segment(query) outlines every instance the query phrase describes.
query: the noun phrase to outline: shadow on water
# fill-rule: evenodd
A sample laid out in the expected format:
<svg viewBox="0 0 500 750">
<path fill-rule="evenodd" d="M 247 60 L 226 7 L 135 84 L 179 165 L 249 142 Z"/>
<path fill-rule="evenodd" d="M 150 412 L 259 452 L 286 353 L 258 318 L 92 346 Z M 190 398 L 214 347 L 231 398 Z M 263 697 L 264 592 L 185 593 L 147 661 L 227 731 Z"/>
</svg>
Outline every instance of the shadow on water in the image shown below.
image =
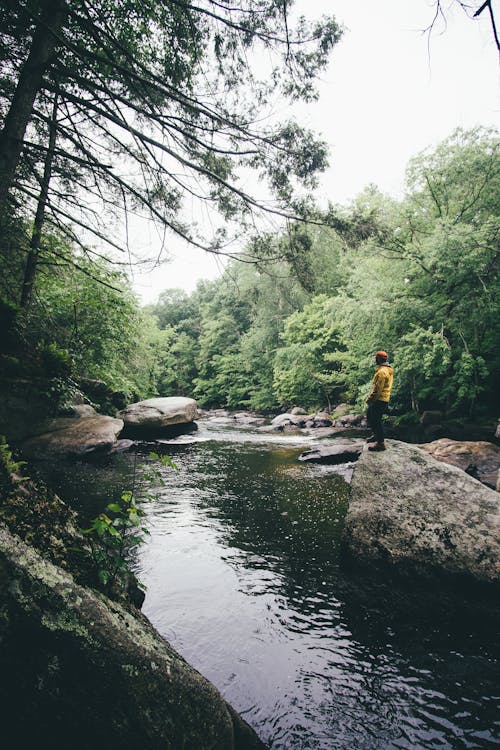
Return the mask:
<svg viewBox="0 0 500 750">
<path fill-rule="evenodd" d="M 348 502 L 348 486 L 328 467 L 299 465 L 296 458 L 304 446 L 295 441 L 266 443 L 222 434 L 215 439 L 202 433 L 191 443 L 174 442 L 163 447 L 179 465 L 179 472 L 164 471 L 165 486 L 155 488 L 156 501 L 145 505 L 152 537 L 136 559 L 137 572 L 148 588 L 144 611 L 165 637 L 224 694 L 274 750 L 328 750 L 348 748 L 500 748 L 499 718 L 498 614 L 480 600 L 443 587 L 437 579 L 391 578 L 379 572 L 346 568 L 340 557 L 341 530 Z M 59 490 L 64 497 L 79 497 L 80 507 L 110 499 L 132 482 L 134 456 L 115 456 L 102 466 L 74 465 L 67 474 L 59 469 Z M 144 489 L 139 471 L 138 490 Z"/>
</svg>

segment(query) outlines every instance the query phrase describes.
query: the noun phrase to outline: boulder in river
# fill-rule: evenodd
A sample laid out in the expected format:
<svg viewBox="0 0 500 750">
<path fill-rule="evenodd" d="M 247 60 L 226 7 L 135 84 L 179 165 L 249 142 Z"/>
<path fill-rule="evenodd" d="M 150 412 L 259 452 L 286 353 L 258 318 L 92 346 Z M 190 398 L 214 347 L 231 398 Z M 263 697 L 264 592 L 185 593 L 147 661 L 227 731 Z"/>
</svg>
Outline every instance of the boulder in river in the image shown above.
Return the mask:
<svg viewBox="0 0 500 750">
<path fill-rule="evenodd" d="M 405 569 L 448 573 L 479 581 L 500 584 L 500 495 L 456 467 L 439 462 L 418 447 L 395 441 L 387 441 L 388 448 L 385 452 L 371 453 L 365 449 L 356 464 L 351 485 L 351 496 L 343 533 L 344 548 L 353 559 L 367 563 L 390 563 Z"/>
<path fill-rule="evenodd" d="M 198 417 L 197 403 L 194 399 L 185 397 L 159 397 L 145 400 L 131 404 L 117 415 L 123 420 L 128 433 L 137 433 L 143 435 L 165 431 L 174 426 L 190 424 Z"/>
<path fill-rule="evenodd" d="M 360 440 L 353 440 L 349 441 L 335 441 L 332 443 L 319 445 L 300 454 L 299 461 L 306 462 L 332 464 L 337 464 L 355 461 L 358 459 L 364 447 L 365 442 Z"/>
<path fill-rule="evenodd" d="M 498 471 L 500 467 L 500 448 L 492 443 L 484 441 L 459 441 L 446 438 L 442 438 L 429 443 L 419 444 L 421 448 L 438 460 L 458 467 L 493 489 L 496 489 Z"/>
<path fill-rule="evenodd" d="M 223 699 L 214 686 L 185 662 L 140 613 L 76 583 L 70 574 L 47 560 L 0 524 L 0 699 L 4 717 L 2 739 L 6 747 L 48 747 L 59 750 L 70 746 L 76 750 L 86 750 L 91 747 L 127 750 L 187 749 L 208 750 L 264 750 L 264 746 L 253 731 Z"/>
<path fill-rule="evenodd" d="M 82 457 L 90 454 L 110 451 L 116 443 L 118 436 L 123 428 L 123 420 L 108 416 L 97 415 L 88 417 L 70 418 L 57 418 L 48 423 L 44 432 L 28 439 L 22 445 L 23 452 L 27 457 L 42 459 L 50 458 L 56 455 L 63 455 L 77 457 Z"/>
</svg>

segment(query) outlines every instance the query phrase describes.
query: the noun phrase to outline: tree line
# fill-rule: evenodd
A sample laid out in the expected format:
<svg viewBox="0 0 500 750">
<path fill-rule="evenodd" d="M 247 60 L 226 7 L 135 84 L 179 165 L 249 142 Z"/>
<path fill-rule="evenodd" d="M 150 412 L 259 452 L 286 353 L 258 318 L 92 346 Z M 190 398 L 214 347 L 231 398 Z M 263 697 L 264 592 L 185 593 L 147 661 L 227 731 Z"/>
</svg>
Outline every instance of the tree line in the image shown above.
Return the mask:
<svg viewBox="0 0 500 750">
<path fill-rule="evenodd" d="M 165 290 L 148 312 L 155 317 L 164 338 L 156 389 L 163 394 L 194 395 L 203 405 L 270 410 L 293 406 L 309 408 L 327 407 L 346 400 L 361 406 L 371 378 L 375 350 L 386 348 L 396 368 L 394 408 L 401 415 L 413 415 L 430 408 L 440 408 L 451 414 L 466 415 L 499 409 L 500 355 L 500 143 L 497 132 L 481 128 L 468 131 L 458 130 L 437 147 L 414 158 L 408 166 L 406 196 L 398 201 L 381 194 L 374 186 L 368 188 L 348 207 L 331 207 L 317 224 L 292 223 L 286 232 L 266 237 L 267 253 L 281 255 L 279 263 L 248 265 L 231 262 L 220 280 L 201 284 L 191 296 L 179 290 Z"/>
</svg>

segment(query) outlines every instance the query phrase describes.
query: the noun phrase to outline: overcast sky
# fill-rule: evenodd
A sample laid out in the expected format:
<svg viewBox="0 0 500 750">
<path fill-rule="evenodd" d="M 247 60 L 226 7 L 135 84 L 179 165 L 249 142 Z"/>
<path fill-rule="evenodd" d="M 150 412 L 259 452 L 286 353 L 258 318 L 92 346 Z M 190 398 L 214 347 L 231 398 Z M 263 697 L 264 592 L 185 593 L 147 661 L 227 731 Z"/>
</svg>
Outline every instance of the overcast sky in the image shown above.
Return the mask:
<svg viewBox="0 0 500 750">
<path fill-rule="evenodd" d="M 299 109 L 297 113 L 302 122 L 321 134 L 331 147 L 330 168 L 322 177 L 318 197 L 320 203 L 332 202 L 346 204 L 372 182 L 391 196 L 400 197 L 404 190 L 404 172 L 409 159 L 427 147 L 436 145 L 459 126 L 469 128 L 478 125 L 500 126 L 500 82 L 499 61 L 487 15 L 476 21 L 469 20 L 453 0 L 447 0 L 447 29 L 440 23 L 430 37 L 422 32 L 432 21 L 434 2 L 428 0 L 297 0 L 298 11 L 309 17 L 332 13 L 345 28 L 344 38 L 334 50 L 329 68 L 321 77 L 319 102 Z M 171 251 L 177 257 L 148 274 L 133 273 L 134 288 L 144 302 L 153 302 L 163 289 L 176 286 L 192 292 L 200 278 L 215 278 L 221 270 L 215 259 L 199 251 L 174 243 Z M 142 246 L 154 248 L 158 243 L 154 230 L 145 228 L 141 236 Z M 493 0 L 499 22 L 500 18 L 500 0 Z M 289 111 L 283 105 L 282 118 L 289 117 Z"/>
</svg>

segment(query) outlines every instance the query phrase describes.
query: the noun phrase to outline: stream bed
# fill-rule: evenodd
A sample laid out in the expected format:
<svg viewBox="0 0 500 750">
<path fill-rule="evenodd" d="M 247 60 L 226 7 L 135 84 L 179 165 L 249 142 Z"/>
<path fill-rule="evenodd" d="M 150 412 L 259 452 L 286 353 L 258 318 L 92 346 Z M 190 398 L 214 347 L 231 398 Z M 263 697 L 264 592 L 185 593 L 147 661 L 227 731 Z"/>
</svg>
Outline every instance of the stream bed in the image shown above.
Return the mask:
<svg viewBox="0 0 500 750">
<path fill-rule="evenodd" d="M 379 575 L 346 569 L 340 558 L 340 537 L 348 500 L 348 486 L 334 467 L 298 464 L 298 454 L 312 445 L 308 437 L 274 435 L 200 422 L 200 430 L 161 444 L 180 469 L 162 468 L 163 484 L 146 487 L 142 465 L 157 462 L 130 454 L 112 456 L 102 465 L 76 463 L 64 471 L 55 466 L 50 479 L 62 496 L 82 505 L 87 516 L 101 511 L 105 503 L 135 482 L 137 494 L 153 496 L 144 502 L 150 536 L 133 561 L 138 576 L 147 588 L 143 611 L 166 639 L 222 693 L 273 750 L 320 750 L 412 748 L 500 748 L 500 677 L 497 618 L 492 618 L 455 594 L 423 581 L 395 582 Z"/>
</svg>

